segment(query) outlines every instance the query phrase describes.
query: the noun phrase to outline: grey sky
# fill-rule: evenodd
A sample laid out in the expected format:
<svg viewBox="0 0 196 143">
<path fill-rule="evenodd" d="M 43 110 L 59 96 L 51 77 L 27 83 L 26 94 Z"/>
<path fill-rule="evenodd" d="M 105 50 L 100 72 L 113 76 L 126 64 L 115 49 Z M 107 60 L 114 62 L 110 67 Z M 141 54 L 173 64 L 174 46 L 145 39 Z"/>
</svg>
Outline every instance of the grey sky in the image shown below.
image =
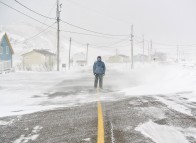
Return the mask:
<svg viewBox="0 0 196 143">
<path fill-rule="evenodd" d="M 196 44 L 196 0 L 59 0 L 63 4 L 62 7 L 61 18 L 66 21 L 85 28 L 105 33 L 118 34 L 130 34 L 131 24 L 134 24 L 134 32 L 138 37 L 139 41 L 143 33 L 146 39 L 150 40 L 151 39 L 156 42 L 172 44 Z M 28 22 L 36 25 L 40 25 L 40 24 L 0 4 L 0 25 L 8 25 L 12 23 Z M 50 10 L 53 8 L 49 16 L 54 18 L 56 13 L 56 8 L 54 5 L 56 2 L 56 0 L 19 0 L 20 2 L 34 10 L 48 16 Z M 53 23 L 53 21 L 49 20 L 45 21 L 43 17 L 38 16 L 30 12 L 19 5 L 13 0 L 0 0 L 42 21 L 44 21 L 48 24 Z M 73 37 L 82 42 L 103 43 L 108 41 L 108 40 L 101 38 L 77 35 L 72 35 Z M 61 29 L 76 31 L 81 32 L 86 32 L 81 30 L 71 27 L 61 23 Z M 70 33 L 65 35 L 70 36 Z"/>
</svg>

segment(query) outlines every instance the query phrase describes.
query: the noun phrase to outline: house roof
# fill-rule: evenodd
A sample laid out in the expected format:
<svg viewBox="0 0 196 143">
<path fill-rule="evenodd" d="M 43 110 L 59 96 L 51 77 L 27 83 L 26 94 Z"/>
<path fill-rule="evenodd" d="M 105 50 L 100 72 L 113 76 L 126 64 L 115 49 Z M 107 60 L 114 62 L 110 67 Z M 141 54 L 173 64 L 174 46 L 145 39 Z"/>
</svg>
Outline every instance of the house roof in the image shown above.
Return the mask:
<svg viewBox="0 0 196 143">
<path fill-rule="evenodd" d="M 6 32 L 2 32 L 1 34 L 0 32 L 0 43 L 1 45 L 4 35 L 5 37 L 7 42 L 10 48 L 12 54 L 14 54 L 14 51 L 11 45 L 10 41 Z"/>
<path fill-rule="evenodd" d="M 126 58 L 130 57 L 125 55 L 120 54 L 118 55 L 114 55 L 109 57 L 114 57 L 118 56 Z"/>
<path fill-rule="evenodd" d="M 72 58 L 72 60 L 81 61 L 86 61 L 86 56 L 83 52 L 79 52 L 79 53 L 74 54 Z"/>
<path fill-rule="evenodd" d="M 55 54 L 50 52 L 46 50 L 42 50 L 34 49 L 33 50 L 24 54 L 21 55 L 24 56 L 34 51 L 35 52 L 39 53 L 45 56 L 47 55 L 51 55 L 55 56 Z"/>
<path fill-rule="evenodd" d="M 41 50 L 36 49 L 32 50 L 35 51 L 44 55 L 55 55 L 55 54 L 50 52 L 46 50 Z"/>
</svg>

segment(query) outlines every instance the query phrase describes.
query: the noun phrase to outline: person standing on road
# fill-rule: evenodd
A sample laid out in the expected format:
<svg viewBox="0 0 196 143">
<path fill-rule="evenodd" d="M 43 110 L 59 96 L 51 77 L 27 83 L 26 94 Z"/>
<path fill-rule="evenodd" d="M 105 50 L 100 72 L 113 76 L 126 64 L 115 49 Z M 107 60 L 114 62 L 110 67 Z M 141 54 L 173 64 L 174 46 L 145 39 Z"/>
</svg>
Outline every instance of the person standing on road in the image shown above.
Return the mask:
<svg viewBox="0 0 196 143">
<path fill-rule="evenodd" d="M 105 72 L 106 68 L 104 63 L 101 59 L 101 56 L 98 56 L 97 59 L 98 60 L 94 63 L 93 68 L 93 72 L 95 76 L 94 87 L 95 88 L 97 88 L 98 80 L 99 82 L 99 88 L 102 88 L 103 84 L 103 77 L 105 74 Z"/>
</svg>

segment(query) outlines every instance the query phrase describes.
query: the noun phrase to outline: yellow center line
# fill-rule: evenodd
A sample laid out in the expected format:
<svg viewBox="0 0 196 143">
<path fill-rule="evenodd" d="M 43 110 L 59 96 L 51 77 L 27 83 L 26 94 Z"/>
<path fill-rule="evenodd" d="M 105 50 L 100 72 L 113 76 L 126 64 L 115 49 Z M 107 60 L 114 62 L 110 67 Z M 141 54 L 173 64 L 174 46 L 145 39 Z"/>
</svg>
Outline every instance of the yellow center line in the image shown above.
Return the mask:
<svg viewBox="0 0 196 143">
<path fill-rule="evenodd" d="M 98 112 L 98 130 L 97 139 L 97 143 L 104 143 L 104 127 L 103 116 L 101 103 L 99 100 L 97 104 Z"/>
</svg>

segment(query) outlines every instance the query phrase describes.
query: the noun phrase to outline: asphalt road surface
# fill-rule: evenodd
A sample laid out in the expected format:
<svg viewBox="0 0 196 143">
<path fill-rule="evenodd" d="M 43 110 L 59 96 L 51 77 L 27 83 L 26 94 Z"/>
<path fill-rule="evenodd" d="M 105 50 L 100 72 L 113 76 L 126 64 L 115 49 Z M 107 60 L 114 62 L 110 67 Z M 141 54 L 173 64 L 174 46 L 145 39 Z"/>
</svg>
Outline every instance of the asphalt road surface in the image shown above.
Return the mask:
<svg viewBox="0 0 196 143">
<path fill-rule="evenodd" d="M 51 93 L 51 92 L 46 93 L 49 99 L 54 99 L 58 97 L 64 97 L 73 95 L 73 99 L 82 92 L 91 95 L 97 99 L 96 101 L 85 103 L 86 102 L 81 102 L 74 106 L 59 108 L 53 110 L 36 112 L 37 113 L 28 114 L 20 116 L 15 116 L 0 118 L 0 120 L 9 121 L 8 125 L 0 125 L 0 143 L 74 143 L 96 143 L 98 136 L 98 111 L 97 102 L 100 98 L 103 116 L 103 126 L 105 143 L 155 143 L 151 138 L 147 137 L 135 129 L 141 124 L 151 121 L 159 125 L 165 125 L 186 128 L 193 127 L 191 128 L 196 128 L 196 120 L 194 116 L 190 116 L 176 111 L 170 108 L 152 96 L 129 97 L 123 98 L 123 93 L 118 92 L 118 88 L 127 82 L 128 85 L 137 84 L 135 81 L 127 80 L 125 76 L 121 75 L 116 72 L 110 74 L 110 77 L 106 76 L 104 80 L 104 89 L 99 91 L 95 90 L 92 85 L 93 81 L 93 78 L 90 73 L 80 79 L 74 80 L 68 80 L 60 82 L 59 84 L 54 86 L 55 92 Z M 51 100 L 42 103 L 43 106 L 53 104 L 63 104 L 62 102 L 58 103 L 50 102 Z M 196 142 L 195 138 L 187 135 L 186 138 L 189 142 L 194 143 Z M 111 100 L 103 100 L 103 96 L 108 96 L 115 97 L 118 99 L 111 98 Z M 196 108 L 192 108 L 192 113 L 196 116 Z M 157 95 L 158 97 L 165 98 L 163 95 Z"/>
</svg>

